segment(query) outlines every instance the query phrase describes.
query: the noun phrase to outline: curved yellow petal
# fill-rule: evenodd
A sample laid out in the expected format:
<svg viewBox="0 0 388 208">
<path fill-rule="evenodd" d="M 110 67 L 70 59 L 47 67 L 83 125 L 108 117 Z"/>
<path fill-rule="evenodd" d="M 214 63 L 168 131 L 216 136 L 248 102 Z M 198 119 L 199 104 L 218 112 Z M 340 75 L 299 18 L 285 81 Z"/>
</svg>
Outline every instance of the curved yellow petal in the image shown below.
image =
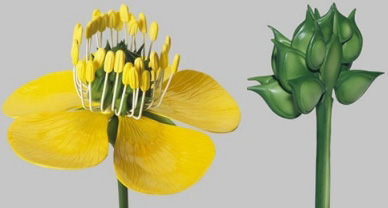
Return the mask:
<svg viewBox="0 0 388 208">
<path fill-rule="evenodd" d="M 80 169 L 95 166 L 104 160 L 108 152 L 108 148 L 107 127 L 109 116 L 82 110 L 83 111 L 65 112 L 47 112 L 27 115 L 16 118 L 8 130 L 8 140 L 12 148 L 19 157 L 33 164 L 45 167 L 59 169 Z"/>
<path fill-rule="evenodd" d="M 210 138 L 203 133 L 188 129 L 160 123 L 143 116 L 140 120 L 135 120 L 131 118 L 120 118 L 119 123 L 119 129 L 114 151 L 114 161 L 116 174 L 118 178 L 125 186 L 139 192 L 150 194 L 172 194 L 183 190 L 189 187 L 198 181 L 204 174 L 210 165 L 215 153 L 215 148 Z"/>
<path fill-rule="evenodd" d="M 237 128 L 240 120 L 240 112 L 237 104 L 224 88 L 218 84 L 215 80 L 208 75 L 194 70 L 183 70 L 176 73 L 172 79 L 171 84 L 161 105 L 157 108 L 152 110 L 153 112 L 191 125 L 211 132 L 230 132 Z"/>
<path fill-rule="evenodd" d="M 73 82 L 72 70 L 66 70 L 45 75 L 22 86 L 10 95 L 3 105 L 2 108 L 3 113 L 8 116 L 13 117 L 34 113 L 45 112 L 51 112 L 65 110 L 75 107 L 81 106 L 80 100 L 76 92 Z"/>
</svg>

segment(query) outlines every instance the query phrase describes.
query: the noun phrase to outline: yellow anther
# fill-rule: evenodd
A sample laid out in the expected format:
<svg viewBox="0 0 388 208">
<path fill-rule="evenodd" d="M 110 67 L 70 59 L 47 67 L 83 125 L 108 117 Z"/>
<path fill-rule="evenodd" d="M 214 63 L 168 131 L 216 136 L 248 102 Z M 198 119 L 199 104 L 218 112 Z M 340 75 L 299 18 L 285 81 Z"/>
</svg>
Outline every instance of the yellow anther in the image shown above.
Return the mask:
<svg viewBox="0 0 388 208">
<path fill-rule="evenodd" d="M 82 29 L 83 31 L 81 24 L 79 23 L 77 23 L 74 28 L 73 35 L 73 41 L 76 40 L 79 45 L 81 45 L 82 39 Z"/>
<path fill-rule="evenodd" d="M 158 54 L 154 51 L 152 52 L 151 52 L 150 56 L 149 67 L 153 69 L 158 69 L 159 67 L 159 59 Z"/>
<path fill-rule="evenodd" d="M 139 57 L 135 59 L 134 64 L 135 68 L 139 73 L 143 71 L 145 69 L 144 64 L 144 62 L 142 58 Z"/>
<path fill-rule="evenodd" d="M 101 13 L 99 9 L 95 9 L 93 12 L 92 16 L 92 20 L 94 20 L 101 15 Z"/>
<path fill-rule="evenodd" d="M 120 14 L 119 12 L 115 12 L 115 18 L 116 16 L 115 25 L 116 23 L 115 28 L 118 32 L 119 31 L 122 29 L 123 25 L 123 21 L 121 21 Z"/>
<path fill-rule="evenodd" d="M 106 53 L 106 52 L 103 48 L 99 48 L 95 54 L 94 59 L 94 60 L 97 64 L 97 68 L 99 68 L 104 62 L 105 57 Z"/>
<path fill-rule="evenodd" d="M 125 23 L 129 22 L 131 18 L 129 10 L 127 5 L 123 4 L 122 4 L 119 11 L 120 15 L 120 17 L 121 21 Z"/>
<path fill-rule="evenodd" d="M 136 71 L 135 67 L 132 67 L 130 70 L 129 77 L 130 75 L 130 83 L 129 83 L 131 88 L 134 89 L 140 88 L 139 87 L 139 74 L 137 70 Z"/>
<path fill-rule="evenodd" d="M 175 74 L 177 72 L 179 65 L 180 59 L 180 55 L 178 54 L 177 53 L 174 57 L 174 58 L 171 68 L 171 74 Z"/>
<path fill-rule="evenodd" d="M 86 73 L 85 78 L 88 83 L 90 83 L 94 81 L 95 77 L 96 67 L 95 68 L 96 64 L 93 62 L 95 61 L 89 60 L 86 65 Z"/>
<path fill-rule="evenodd" d="M 132 67 L 133 69 L 133 64 L 129 62 L 125 64 L 123 70 L 123 72 L 122 81 L 124 85 L 129 85 L 130 83 L 130 71 Z"/>
<path fill-rule="evenodd" d="M 131 36 L 135 36 L 137 34 L 138 28 L 138 22 L 137 24 L 136 20 L 132 19 L 129 23 L 128 32 Z"/>
<path fill-rule="evenodd" d="M 115 59 L 114 70 L 116 73 L 120 73 L 124 70 L 123 69 L 125 62 L 125 54 L 123 50 L 118 50 L 115 55 Z"/>
<path fill-rule="evenodd" d="M 148 91 L 150 87 L 150 72 L 148 70 L 144 70 L 142 73 L 141 81 L 140 85 L 140 89 L 144 92 Z"/>
<path fill-rule="evenodd" d="M 116 16 L 115 11 L 111 10 L 109 10 L 108 13 L 109 18 L 107 19 L 109 19 L 108 24 L 108 28 L 114 29 L 116 25 Z"/>
<path fill-rule="evenodd" d="M 160 65 L 161 69 L 163 69 L 167 68 L 168 64 L 169 64 L 168 61 L 169 63 L 168 58 L 168 53 L 164 50 L 162 50 L 160 57 Z M 163 48 L 165 48 L 164 46 Z"/>
<path fill-rule="evenodd" d="M 86 80 L 85 78 L 86 70 L 86 64 L 85 60 L 81 60 L 77 63 L 76 67 L 77 73 L 77 78 L 83 82 L 87 81 Z"/>
<path fill-rule="evenodd" d="M 72 64 L 75 65 L 76 65 L 79 59 L 79 45 L 77 41 L 75 40 L 74 40 L 72 45 L 71 54 Z"/>
<path fill-rule="evenodd" d="M 115 59 L 115 55 L 113 51 L 108 51 L 105 57 L 104 64 L 104 71 L 107 73 L 109 73 L 113 71 L 114 66 L 115 62 L 114 63 Z"/>
<path fill-rule="evenodd" d="M 141 32 L 142 33 L 144 34 L 147 33 L 147 27 L 146 18 L 144 14 L 145 13 L 139 13 L 138 22 L 139 25 L 138 25 Z"/>
<path fill-rule="evenodd" d="M 149 33 L 149 37 L 152 42 L 156 41 L 158 33 L 158 24 L 156 22 L 152 22 L 150 26 Z"/>
<path fill-rule="evenodd" d="M 100 16 L 95 20 L 98 22 L 98 26 L 97 30 L 100 32 L 104 32 L 106 28 L 105 20 L 104 16 Z"/>
<path fill-rule="evenodd" d="M 110 16 L 107 14 L 105 14 L 103 15 L 105 28 L 109 28 Z"/>
<path fill-rule="evenodd" d="M 151 69 L 150 76 L 151 74 L 151 81 L 154 81 L 155 80 L 156 70 L 155 69 Z"/>
<path fill-rule="evenodd" d="M 85 30 L 85 37 L 86 39 L 90 39 L 92 36 L 92 29 L 93 25 L 92 22 L 89 22 L 86 27 Z"/>
<path fill-rule="evenodd" d="M 166 36 L 165 43 L 163 44 L 167 46 L 166 47 L 167 52 L 169 52 L 171 47 L 171 37 L 170 36 Z"/>
</svg>

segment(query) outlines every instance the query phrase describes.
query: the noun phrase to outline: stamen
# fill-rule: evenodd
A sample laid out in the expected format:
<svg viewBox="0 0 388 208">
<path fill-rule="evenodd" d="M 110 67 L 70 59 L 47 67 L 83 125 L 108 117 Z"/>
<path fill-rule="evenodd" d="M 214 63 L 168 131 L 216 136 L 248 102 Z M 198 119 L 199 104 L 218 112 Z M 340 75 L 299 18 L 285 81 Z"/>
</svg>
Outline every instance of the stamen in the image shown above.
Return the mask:
<svg viewBox="0 0 388 208">
<path fill-rule="evenodd" d="M 113 51 L 108 51 L 105 58 L 104 67 L 105 74 L 104 83 L 100 106 L 101 112 L 105 111 L 104 110 L 104 103 L 106 94 L 106 90 L 109 73 L 110 73 L 113 71 L 114 65 L 114 55 L 115 55 Z"/>
<path fill-rule="evenodd" d="M 127 6 L 128 5 L 122 4 L 120 7 L 119 14 L 120 12 L 120 18 L 124 25 L 124 35 L 125 43 L 128 44 L 127 28 L 127 24 L 131 19 L 131 13 L 130 15 L 129 10 Z"/>
<path fill-rule="evenodd" d="M 116 16 L 114 11 L 113 10 L 109 10 L 108 13 L 109 18 L 107 19 L 109 19 L 108 23 L 108 27 L 110 30 L 110 38 L 111 46 L 113 49 L 113 29 L 115 28 L 116 24 Z"/>
<path fill-rule="evenodd" d="M 137 106 L 138 99 L 139 93 L 139 74 L 135 67 L 132 67 L 129 72 L 129 74 L 130 80 L 129 78 L 130 83 L 129 83 L 131 88 L 133 91 L 132 104 L 132 108 L 129 115 L 126 116 L 131 117 L 134 115 L 135 110 Z"/>
<path fill-rule="evenodd" d="M 76 67 L 77 77 L 80 81 L 80 85 L 78 86 L 77 87 L 77 91 L 81 92 L 80 93 L 80 96 L 83 108 L 86 109 L 85 103 L 84 102 L 84 98 L 82 86 L 82 83 L 86 82 L 85 76 L 86 72 L 86 64 L 85 60 L 82 60 L 78 62 Z"/>
<path fill-rule="evenodd" d="M 145 49 L 145 35 L 147 32 L 147 25 L 146 18 L 144 14 L 145 13 L 139 13 L 138 22 L 139 30 L 140 30 L 142 34 L 142 38 L 144 47 Z M 143 50 L 143 56 L 145 56 L 145 50 Z"/>
<path fill-rule="evenodd" d="M 152 69 L 150 75 L 151 73 L 151 80 L 152 84 L 151 88 L 152 90 L 151 95 L 152 93 L 151 97 L 151 101 L 147 106 L 146 110 L 150 109 L 153 105 L 155 98 L 154 100 L 155 96 L 155 93 L 157 85 L 156 82 L 156 73 L 155 71 L 157 70 Z"/>
<path fill-rule="evenodd" d="M 171 82 L 172 78 L 176 72 L 177 72 L 180 60 L 180 55 L 178 54 L 176 54 L 173 61 L 171 68 L 171 73 L 165 88 L 163 91 L 163 92 L 160 98 L 159 97 L 159 101 L 158 104 L 154 107 L 159 107 L 166 93 Z"/>
<path fill-rule="evenodd" d="M 114 111 L 115 102 L 117 94 L 118 81 L 119 75 L 123 70 L 123 69 L 125 62 L 125 55 L 124 51 L 120 50 L 119 49 L 116 53 L 115 58 L 114 70 L 116 73 L 116 75 L 114 87 L 114 91 L 112 101 L 111 110 Z"/>
<path fill-rule="evenodd" d="M 153 42 L 155 42 L 157 38 L 158 32 L 158 24 L 156 22 L 152 22 L 150 26 L 149 34 L 149 38 L 151 42 L 150 45 L 148 55 L 149 57 L 152 49 Z"/>
<path fill-rule="evenodd" d="M 92 99 L 92 93 L 91 84 L 94 80 L 95 79 L 96 63 L 94 61 L 90 60 L 87 62 L 86 69 L 86 77 L 85 77 L 88 84 L 88 92 L 89 108 L 91 112 L 93 112 Z"/>
<path fill-rule="evenodd" d="M 166 45 L 166 49 L 167 53 L 169 53 L 171 46 L 171 37 L 170 36 L 166 36 L 164 45 Z"/>
<path fill-rule="evenodd" d="M 130 71 L 133 66 L 131 62 L 130 64 L 129 62 L 125 64 L 123 69 L 122 82 L 124 86 L 123 92 L 121 98 L 120 104 L 118 112 L 116 112 L 114 113 L 118 116 L 121 115 L 122 111 L 122 109 L 126 92 L 128 84 L 129 86 L 130 84 Z"/>
<path fill-rule="evenodd" d="M 136 50 L 136 37 L 138 29 L 138 25 L 137 21 L 133 18 L 129 23 L 129 33 L 132 37 L 132 41 L 130 50 Z"/>
<path fill-rule="evenodd" d="M 140 88 L 142 92 L 142 94 L 141 105 L 139 109 L 139 113 L 138 116 L 133 117 L 137 120 L 141 118 L 144 107 L 145 99 L 146 92 L 150 89 L 150 75 L 149 71 L 145 70 L 144 70 L 142 74 L 142 76 Z"/>
</svg>

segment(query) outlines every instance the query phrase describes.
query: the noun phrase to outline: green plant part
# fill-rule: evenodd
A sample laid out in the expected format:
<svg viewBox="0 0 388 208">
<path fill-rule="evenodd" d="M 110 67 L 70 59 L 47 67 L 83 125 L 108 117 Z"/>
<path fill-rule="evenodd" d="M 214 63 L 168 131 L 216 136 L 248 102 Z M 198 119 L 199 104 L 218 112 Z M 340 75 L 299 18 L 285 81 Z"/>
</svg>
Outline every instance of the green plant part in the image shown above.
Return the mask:
<svg viewBox="0 0 388 208">
<path fill-rule="evenodd" d="M 334 3 L 327 13 L 322 17 L 317 9 L 313 10 L 308 6 L 306 18 L 297 28 L 294 32 L 292 40 L 290 40 L 274 28 L 270 26 L 274 34 L 274 46 L 271 59 L 271 64 L 274 75 L 254 77 L 247 79 L 260 83 L 247 89 L 257 93 L 263 98 L 273 112 L 284 118 L 293 119 L 303 114 L 307 114 L 316 109 L 317 123 L 317 145 L 316 168 L 316 208 L 330 208 L 330 154 L 331 120 L 333 98 L 333 92 L 340 103 L 346 105 L 354 103 L 364 94 L 375 79 L 383 73 L 379 72 L 371 72 L 360 70 L 350 70 L 353 63 L 360 55 L 363 43 L 362 35 L 355 21 L 355 9 L 346 17 L 338 11 Z"/>
</svg>

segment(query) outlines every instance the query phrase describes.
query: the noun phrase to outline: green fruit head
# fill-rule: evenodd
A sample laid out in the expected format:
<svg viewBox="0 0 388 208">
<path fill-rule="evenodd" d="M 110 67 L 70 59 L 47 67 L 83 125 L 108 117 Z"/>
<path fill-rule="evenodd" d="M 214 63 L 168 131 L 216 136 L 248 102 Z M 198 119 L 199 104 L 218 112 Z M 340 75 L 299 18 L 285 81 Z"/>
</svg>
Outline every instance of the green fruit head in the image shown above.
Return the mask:
<svg viewBox="0 0 388 208">
<path fill-rule="evenodd" d="M 262 96 L 272 110 L 281 117 L 288 118 L 295 118 L 302 114 L 310 113 L 319 103 L 323 95 L 331 97 L 334 90 L 338 101 L 343 104 L 351 104 L 361 97 L 377 76 L 381 74 L 376 72 L 370 73 L 364 71 L 358 70 L 353 73 L 350 69 L 353 63 L 360 55 L 363 43 L 363 39 L 360 31 L 355 21 L 355 9 L 347 17 L 340 13 L 334 3 L 327 13 L 321 16 L 317 9 L 313 10 L 308 6 L 305 19 L 295 30 L 292 39 L 289 39 L 273 27 L 269 26 L 275 36 L 272 41 L 274 45 L 271 59 L 271 63 L 274 75 L 255 77 L 248 80 L 255 80 L 261 84 L 248 88 Z"/>
</svg>

